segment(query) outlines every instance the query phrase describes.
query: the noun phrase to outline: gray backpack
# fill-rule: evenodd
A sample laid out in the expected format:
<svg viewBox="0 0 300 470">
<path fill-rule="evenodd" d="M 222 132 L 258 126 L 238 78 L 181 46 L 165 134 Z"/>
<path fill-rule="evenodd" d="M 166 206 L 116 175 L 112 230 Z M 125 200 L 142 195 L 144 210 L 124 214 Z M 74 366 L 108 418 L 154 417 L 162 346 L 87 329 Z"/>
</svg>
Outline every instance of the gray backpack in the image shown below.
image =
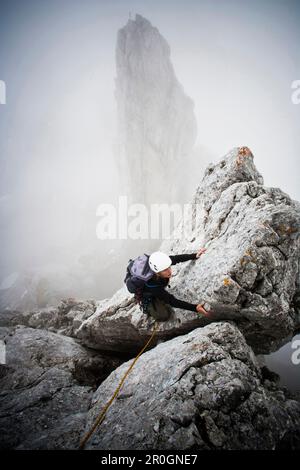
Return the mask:
<svg viewBox="0 0 300 470">
<path fill-rule="evenodd" d="M 127 268 L 126 276 L 124 282 L 126 285 L 129 292 L 135 294 L 143 289 L 144 285 L 154 274 L 150 267 L 148 262 L 149 260 L 149 255 L 145 254 L 138 256 L 135 260 L 130 259 Z"/>
</svg>

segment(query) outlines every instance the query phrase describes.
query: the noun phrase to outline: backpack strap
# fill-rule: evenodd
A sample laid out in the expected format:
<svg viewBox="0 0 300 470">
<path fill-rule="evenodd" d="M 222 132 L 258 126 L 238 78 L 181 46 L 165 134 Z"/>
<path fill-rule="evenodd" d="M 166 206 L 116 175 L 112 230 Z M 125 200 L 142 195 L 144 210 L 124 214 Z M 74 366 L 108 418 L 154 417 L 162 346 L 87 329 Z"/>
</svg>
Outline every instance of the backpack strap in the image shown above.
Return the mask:
<svg viewBox="0 0 300 470">
<path fill-rule="evenodd" d="M 156 284 L 152 285 L 147 283 L 149 282 L 146 282 L 145 285 L 150 288 L 158 287 L 162 287 L 162 284 Z"/>
</svg>

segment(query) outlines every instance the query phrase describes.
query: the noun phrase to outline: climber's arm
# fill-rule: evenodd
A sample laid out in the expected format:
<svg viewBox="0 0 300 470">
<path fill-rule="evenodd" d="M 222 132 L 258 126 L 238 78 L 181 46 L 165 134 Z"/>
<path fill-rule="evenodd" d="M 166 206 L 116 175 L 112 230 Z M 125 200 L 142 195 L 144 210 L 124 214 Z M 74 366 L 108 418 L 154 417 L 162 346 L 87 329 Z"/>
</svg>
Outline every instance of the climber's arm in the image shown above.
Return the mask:
<svg viewBox="0 0 300 470">
<path fill-rule="evenodd" d="M 197 253 L 193 253 L 191 254 L 185 254 L 173 255 L 169 255 L 170 258 L 172 262 L 172 265 L 182 262 L 188 261 L 189 260 L 193 260 L 197 258 Z"/>
<path fill-rule="evenodd" d="M 155 287 L 151 289 L 152 294 L 156 297 L 175 308 L 179 308 L 191 311 L 197 312 L 196 308 L 198 304 L 193 304 L 176 298 L 171 294 L 168 292 L 163 288 L 157 287 Z"/>
</svg>

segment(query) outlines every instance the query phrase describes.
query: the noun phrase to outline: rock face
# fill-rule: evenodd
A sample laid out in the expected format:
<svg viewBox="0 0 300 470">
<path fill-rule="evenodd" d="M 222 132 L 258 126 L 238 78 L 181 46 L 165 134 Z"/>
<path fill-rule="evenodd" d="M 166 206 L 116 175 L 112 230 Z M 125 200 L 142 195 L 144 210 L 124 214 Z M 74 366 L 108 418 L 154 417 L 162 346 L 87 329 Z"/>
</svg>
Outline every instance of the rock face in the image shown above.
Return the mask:
<svg viewBox="0 0 300 470">
<path fill-rule="evenodd" d="M 199 218 L 195 217 L 193 223 L 195 227 L 191 234 L 196 243 L 208 246 L 201 263 L 194 263 L 188 270 L 180 272 L 175 281 L 174 290 L 178 294 L 183 283 L 189 286 L 189 298 L 194 301 L 201 297 L 213 311 L 212 319 L 230 318 L 235 320 L 256 352 L 269 352 L 276 349 L 280 341 L 291 336 L 300 323 L 299 310 L 295 302 L 298 286 L 300 247 L 300 205 L 278 188 L 266 188 L 263 184 L 263 180 L 253 164 L 253 156 L 248 148 L 235 148 L 217 164 L 209 166 L 194 198 L 193 205 L 199 205 L 203 210 Z M 183 243 L 178 240 L 169 243 L 169 249 L 173 251 L 183 249 Z M 167 244 L 163 244 L 162 249 L 167 249 Z"/>
<path fill-rule="evenodd" d="M 143 354 L 129 375 L 118 397 L 108 411 L 105 420 L 87 444 L 87 449 L 153 449 L 163 450 L 239 449 L 271 449 L 280 448 L 288 434 L 300 437 L 300 403 L 288 397 L 271 382 L 264 379 L 253 354 L 237 327 L 227 322 L 220 322 L 196 329 L 188 334 L 170 340 Z M 129 364 L 125 362 L 105 380 L 94 395 L 86 429 L 90 427 L 96 416 L 112 395 Z"/>
<path fill-rule="evenodd" d="M 63 449 L 76 448 L 85 425 L 86 415 L 93 392 L 106 376 L 123 361 L 99 355 L 85 349 L 70 338 L 43 330 L 22 327 L 0 328 L 0 339 L 6 342 L 6 364 L 0 366 L 0 449 Z"/>
<path fill-rule="evenodd" d="M 288 341 L 300 324 L 299 305 L 300 211 L 299 204 L 278 188 L 263 187 L 263 179 L 255 167 L 252 153 L 246 148 L 235 148 L 218 163 L 208 167 L 190 207 L 188 218 L 184 218 L 175 231 L 173 238 L 163 243 L 160 249 L 168 254 L 191 253 L 204 246 L 208 249 L 199 259 L 174 266 L 170 292 L 179 298 L 194 303 L 203 302 L 211 312 L 210 320 L 199 317 L 196 313 L 175 309 L 169 321 L 160 324 L 157 339 L 167 339 L 217 320 L 232 319 L 237 323 L 256 353 L 268 353 L 277 349 L 284 341 Z M 149 336 L 153 321 L 141 313 L 124 286 L 112 298 L 98 303 L 97 310 L 77 329 L 77 335 L 85 344 L 99 349 L 137 351 Z M 190 228 L 187 234 L 182 236 L 187 224 Z"/>
<path fill-rule="evenodd" d="M 183 200 L 186 189 L 185 175 L 191 174 L 192 149 L 196 139 L 197 127 L 193 109 L 194 105 L 191 99 L 185 95 L 183 88 L 176 78 L 170 59 L 170 48 L 167 42 L 146 18 L 136 13 L 135 20 L 129 19 L 126 25 L 118 31 L 116 51 L 116 65 L 115 94 L 118 116 L 118 142 L 116 148 L 116 159 L 121 177 L 122 194 L 126 194 L 135 202 L 147 204 L 151 202 L 179 202 Z M 166 181 L 172 181 L 172 185 L 166 184 Z"/>
</svg>

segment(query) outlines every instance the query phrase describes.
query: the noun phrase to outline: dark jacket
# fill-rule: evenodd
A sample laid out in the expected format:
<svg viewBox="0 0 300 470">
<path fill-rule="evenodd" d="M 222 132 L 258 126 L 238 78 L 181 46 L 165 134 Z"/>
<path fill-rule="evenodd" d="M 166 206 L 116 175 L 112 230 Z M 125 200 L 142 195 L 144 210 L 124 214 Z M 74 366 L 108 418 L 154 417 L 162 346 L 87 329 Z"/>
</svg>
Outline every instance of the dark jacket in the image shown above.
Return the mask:
<svg viewBox="0 0 300 470">
<path fill-rule="evenodd" d="M 146 295 L 151 294 L 156 297 L 162 300 L 166 303 L 174 307 L 192 311 L 197 311 L 195 307 L 199 304 L 194 304 L 180 300 L 176 298 L 171 294 L 164 289 L 169 284 L 169 279 L 157 278 L 154 276 L 145 283 L 143 291 Z M 172 265 L 182 262 L 190 260 L 196 259 L 196 253 L 191 254 L 171 255 L 169 256 L 172 261 Z"/>
</svg>

